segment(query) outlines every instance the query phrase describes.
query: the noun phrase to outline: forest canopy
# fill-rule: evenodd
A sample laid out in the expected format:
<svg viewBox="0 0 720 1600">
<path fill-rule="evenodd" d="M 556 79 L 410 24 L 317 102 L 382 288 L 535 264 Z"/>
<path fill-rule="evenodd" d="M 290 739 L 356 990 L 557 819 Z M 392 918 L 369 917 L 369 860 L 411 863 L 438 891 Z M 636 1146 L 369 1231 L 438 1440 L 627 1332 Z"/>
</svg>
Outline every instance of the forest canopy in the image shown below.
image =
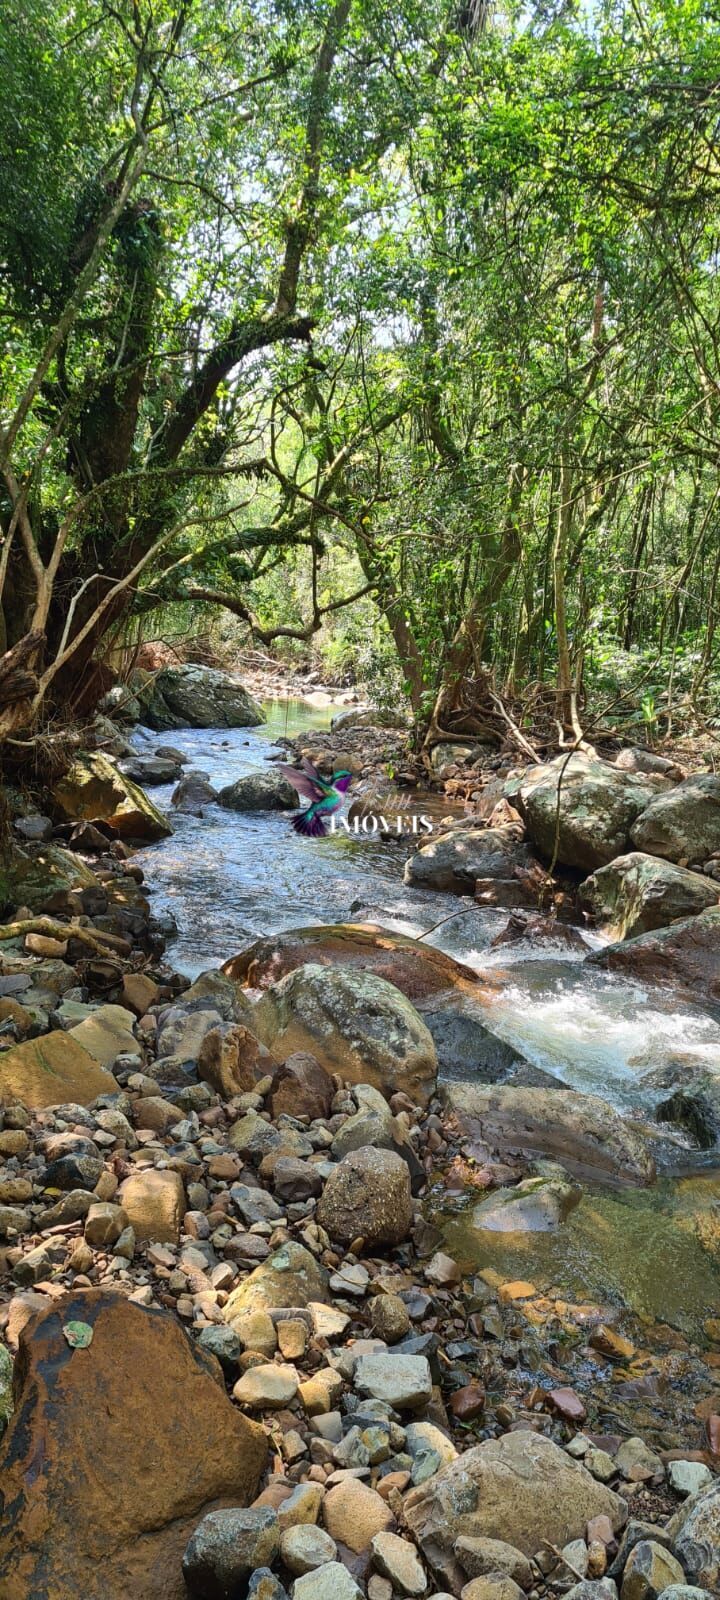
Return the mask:
<svg viewBox="0 0 720 1600">
<path fill-rule="evenodd" d="M 118 644 L 161 632 L 167 617 L 233 616 L 261 647 L 321 637 L 402 685 L 425 737 L 465 726 L 488 696 L 545 696 L 564 734 L 575 735 L 588 698 L 613 719 L 630 704 L 651 731 L 681 703 L 712 723 L 720 718 L 719 233 L 720 23 L 706 0 L 534 5 L 358 0 L 139 0 L 133 4 L 9 0 L 0 23 L 0 278 L 1 358 L 0 735 L 14 735 L 91 705 Z"/>
</svg>

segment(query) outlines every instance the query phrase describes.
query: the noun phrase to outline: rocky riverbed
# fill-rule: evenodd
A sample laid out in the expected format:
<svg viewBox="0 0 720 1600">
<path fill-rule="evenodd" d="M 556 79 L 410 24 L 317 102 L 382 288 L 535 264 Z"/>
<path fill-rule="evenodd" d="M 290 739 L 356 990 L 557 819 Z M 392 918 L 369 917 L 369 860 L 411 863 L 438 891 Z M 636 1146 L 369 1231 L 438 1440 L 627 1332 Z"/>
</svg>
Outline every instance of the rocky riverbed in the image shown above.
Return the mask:
<svg viewBox="0 0 720 1600">
<path fill-rule="evenodd" d="M 49 816 L 24 804 L 3 893 L 18 930 L 0 946 L 0 1312 L 4 1341 L 0 1592 L 10 1600 L 144 1596 L 220 1600 L 395 1600 L 401 1596 L 502 1600 L 570 1595 L 576 1600 L 697 1600 L 720 1589 L 720 1309 L 712 1316 L 718 1216 L 705 1174 L 689 1178 L 686 1239 L 707 1263 L 706 1299 L 683 1315 L 630 1315 L 620 1297 L 559 1292 L 563 1240 L 582 1218 L 588 1236 L 633 1197 L 655 1195 L 657 1169 L 707 1156 L 713 1135 L 712 1043 L 689 1063 L 669 1063 L 640 1111 L 570 1088 L 491 1028 L 506 974 L 490 955 L 480 971 L 437 947 L 376 923 L 302 927 L 302 911 L 215 961 L 190 981 L 168 957 L 168 893 L 152 908 L 152 864 L 176 839 L 136 855 L 138 840 L 164 837 L 165 814 L 132 779 L 87 757 L 48 801 Z M 589 958 L 600 977 L 618 961 L 645 973 L 649 939 L 679 1006 L 711 1025 L 717 953 L 712 790 L 695 788 L 704 817 L 688 846 L 674 843 L 691 812 L 680 774 L 657 786 L 583 769 L 584 790 L 565 820 L 562 871 L 595 878 L 586 895 L 617 936 Z M 516 792 L 498 764 L 445 781 L 477 785 L 473 810 L 408 860 L 408 893 L 445 899 L 472 889 L 494 939 L 548 853 L 537 772 Z M 147 757 L 188 770 L 178 726 L 159 729 Z M 616 864 L 652 826 L 655 872 Z M 394 843 L 373 888 L 400 877 L 404 855 Z M 214 715 L 238 705 L 209 680 Z M 608 818 L 607 785 L 631 795 Z"/>
</svg>

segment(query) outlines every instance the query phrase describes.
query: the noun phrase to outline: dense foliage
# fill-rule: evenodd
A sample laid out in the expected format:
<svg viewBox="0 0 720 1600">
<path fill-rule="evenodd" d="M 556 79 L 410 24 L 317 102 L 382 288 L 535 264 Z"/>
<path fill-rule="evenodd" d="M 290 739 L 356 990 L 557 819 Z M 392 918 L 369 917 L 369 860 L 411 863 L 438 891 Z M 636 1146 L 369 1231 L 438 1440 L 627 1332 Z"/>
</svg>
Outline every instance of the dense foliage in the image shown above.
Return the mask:
<svg viewBox="0 0 720 1600">
<path fill-rule="evenodd" d="M 1 22 L 0 294 L 3 476 L 0 616 L 7 654 L 0 668 L 0 730 L 9 733 L 93 698 L 106 679 L 96 666 L 126 639 L 163 632 L 173 607 L 234 615 L 261 645 L 323 637 L 330 662 L 354 661 L 372 679 L 395 666 L 429 735 L 473 723 L 484 694 L 546 685 L 563 729 L 577 733 L 587 695 L 612 718 L 630 703 L 653 729 L 674 697 L 717 717 L 720 577 L 718 290 L 720 25 L 707 0 L 650 0 L 483 10 L 435 0 L 379 6 L 375 0 L 138 0 L 133 5 L 10 0 Z"/>
</svg>

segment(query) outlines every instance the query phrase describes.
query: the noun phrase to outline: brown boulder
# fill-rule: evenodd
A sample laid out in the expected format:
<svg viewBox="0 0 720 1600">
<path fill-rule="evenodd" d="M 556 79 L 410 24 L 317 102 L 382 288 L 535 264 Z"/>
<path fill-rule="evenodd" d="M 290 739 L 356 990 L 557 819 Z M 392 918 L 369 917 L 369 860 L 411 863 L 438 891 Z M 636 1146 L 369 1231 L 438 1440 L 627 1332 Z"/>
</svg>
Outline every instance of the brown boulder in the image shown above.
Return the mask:
<svg viewBox="0 0 720 1600">
<path fill-rule="evenodd" d="M 596 1515 L 607 1515 L 615 1534 L 626 1520 L 627 1502 L 595 1479 L 552 1440 L 528 1430 L 518 1430 L 474 1446 L 409 1493 L 404 1503 L 405 1520 L 437 1580 L 457 1592 L 465 1578 L 454 1551 L 456 1540 L 494 1539 L 508 1543 L 528 1557 L 547 1542 L 562 1548 L 572 1540 L 584 1538 L 587 1522 Z"/>
<path fill-rule="evenodd" d="M 245 1026 L 235 1023 L 222 1023 L 205 1034 L 197 1056 L 199 1077 L 224 1099 L 230 1099 L 239 1094 L 253 1090 L 256 1083 L 272 1069 L 274 1064 L 269 1052 Z"/>
<path fill-rule="evenodd" d="M 312 1120 L 319 1118 L 326 1118 L 330 1115 L 331 1103 L 335 1090 L 333 1080 L 313 1055 L 307 1052 L 296 1052 L 288 1057 L 275 1073 L 270 1105 L 273 1118 L 286 1114 L 292 1117 L 308 1116 Z"/>
<path fill-rule="evenodd" d="M 397 1245 L 407 1238 L 412 1225 L 412 1206 L 410 1176 L 407 1165 L 400 1156 L 389 1150 L 364 1146 L 348 1153 L 330 1175 L 317 1208 L 317 1220 L 334 1241 L 347 1244 L 361 1235 L 369 1251 L 378 1246 Z"/>
<path fill-rule="evenodd" d="M 309 962 L 326 966 L 358 967 L 385 979 L 413 1001 L 452 989 L 469 987 L 476 991 L 479 979 L 473 971 L 442 952 L 415 939 L 390 931 L 378 924 L 352 924 L 320 925 L 286 931 L 257 941 L 227 962 L 221 970 L 234 980 L 253 988 L 267 989 L 296 968 Z"/>
<path fill-rule="evenodd" d="M 88 1105 L 99 1095 L 118 1091 L 115 1080 L 79 1042 L 68 1034 L 57 1031 L 29 1041 L 0 1054 L 0 1099 L 10 1103 L 18 1100 L 31 1109 L 69 1103 Z"/>
<path fill-rule="evenodd" d="M 644 934 L 596 952 L 588 959 L 588 964 L 646 982 L 670 985 L 683 995 L 701 1004 L 720 1000 L 720 906 L 674 923 L 666 928 Z"/>
<path fill-rule="evenodd" d="M 175 1171 L 149 1168 L 131 1174 L 123 1183 L 118 1192 L 118 1199 L 134 1232 L 138 1244 L 148 1241 L 178 1243 L 181 1225 L 186 1209 L 186 1198 L 181 1176 Z"/>
<path fill-rule="evenodd" d="M 124 1600 L 131 1594 L 154 1600 L 186 1600 L 180 1560 L 187 1541 L 204 1514 L 223 1505 L 247 1505 L 254 1497 L 268 1451 L 264 1433 L 230 1404 L 218 1379 L 215 1363 L 200 1354 L 171 1315 L 134 1305 L 121 1296 L 94 1290 L 72 1293 L 29 1322 L 22 1331 L 14 1379 L 16 1410 L 3 1444 L 0 1472 L 5 1510 L 0 1535 L 0 1592 L 5 1600 Z M 73 1349 L 64 1332 L 73 1321 L 90 1326 L 91 1344 Z"/>
<path fill-rule="evenodd" d="M 139 1018 L 145 1015 L 151 1005 L 158 1001 L 160 992 L 158 984 L 147 975 L 141 972 L 126 973 L 123 978 L 122 993 L 122 1003 Z"/>
<path fill-rule="evenodd" d="M 120 837 L 134 837 L 155 841 L 170 835 L 173 830 L 166 818 L 161 814 L 141 788 L 119 770 L 112 758 L 99 751 L 79 754 L 52 792 L 54 800 L 64 815 L 71 820 L 106 822 Z"/>
</svg>

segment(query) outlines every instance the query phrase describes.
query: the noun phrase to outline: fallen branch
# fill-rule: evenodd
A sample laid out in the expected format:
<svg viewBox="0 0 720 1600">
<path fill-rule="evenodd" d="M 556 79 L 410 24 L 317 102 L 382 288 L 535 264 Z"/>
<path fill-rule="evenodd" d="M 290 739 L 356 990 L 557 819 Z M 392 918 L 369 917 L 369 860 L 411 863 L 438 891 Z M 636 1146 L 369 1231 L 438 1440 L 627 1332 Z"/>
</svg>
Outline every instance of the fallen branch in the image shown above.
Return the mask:
<svg viewBox="0 0 720 1600">
<path fill-rule="evenodd" d="M 63 943 L 74 937 L 92 949 L 94 953 L 107 957 L 110 953 L 117 955 L 117 949 L 110 940 L 105 940 L 101 933 L 92 933 L 76 923 L 64 924 L 46 916 L 40 916 L 0 925 L 0 942 L 22 937 L 35 932 Z"/>
</svg>

